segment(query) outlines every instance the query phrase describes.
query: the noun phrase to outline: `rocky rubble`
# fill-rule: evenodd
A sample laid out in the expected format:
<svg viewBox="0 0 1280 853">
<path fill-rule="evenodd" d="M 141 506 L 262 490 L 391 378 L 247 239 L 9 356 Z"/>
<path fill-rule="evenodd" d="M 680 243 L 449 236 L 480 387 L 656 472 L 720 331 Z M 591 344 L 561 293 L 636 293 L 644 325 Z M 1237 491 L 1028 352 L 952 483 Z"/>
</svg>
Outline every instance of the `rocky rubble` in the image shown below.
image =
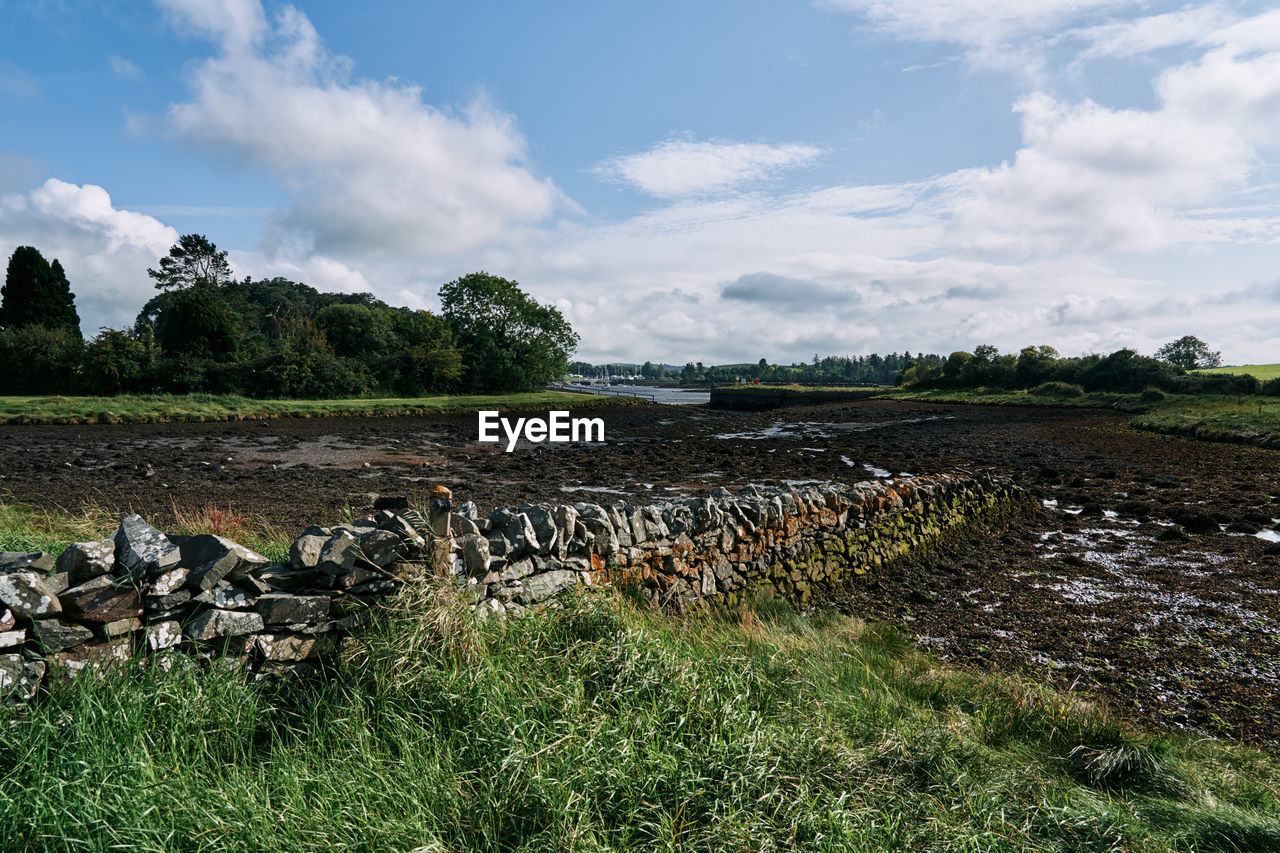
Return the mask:
<svg viewBox="0 0 1280 853">
<path fill-rule="evenodd" d="M 87 669 L 102 669 L 139 653 L 185 654 L 204 661 L 229 658 L 258 674 L 311 669 L 320 655 L 337 651 L 341 637 L 357 624 L 374 599 L 394 590 L 402 579 L 391 569 L 412 564 L 424 554 L 426 521 L 409 509 L 326 528 L 309 527 L 293 546 L 290 564 L 271 564 L 265 557 L 223 537 L 166 535 L 135 514 L 123 520 L 112 539 L 71 544 L 55 561 L 49 554 L 0 553 L 0 694 L 10 701 L 31 699 L 44 677 L 72 677 Z"/>
<path fill-rule="evenodd" d="M 436 488 L 429 521 L 400 499 L 381 499 L 372 517 L 330 527 L 307 527 L 291 546 L 288 563 L 278 564 L 232 541 L 215 535 L 166 535 L 135 515 L 124 519 L 112 539 L 72 544 L 56 560 L 44 553 L 0 553 L 0 694 L 10 701 L 31 699 L 44 679 L 110 667 L 141 653 L 240 665 L 256 676 L 314 669 L 318 660 L 334 653 L 379 597 L 395 591 L 409 572 L 451 576 L 469 591 L 478 614 L 519 613 L 578 585 L 629 584 L 660 606 L 682 611 L 719 603 L 733 606 L 750 587 L 808 602 L 826 586 L 845 583 L 968 520 L 1016 504 L 1022 494 L 1007 481 L 991 477 L 934 477 L 788 488 L 754 486 L 642 507 L 626 504 L 518 505 L 481 515 L 471 502 L 452 508 L 447 489 Z"/>
</svg>

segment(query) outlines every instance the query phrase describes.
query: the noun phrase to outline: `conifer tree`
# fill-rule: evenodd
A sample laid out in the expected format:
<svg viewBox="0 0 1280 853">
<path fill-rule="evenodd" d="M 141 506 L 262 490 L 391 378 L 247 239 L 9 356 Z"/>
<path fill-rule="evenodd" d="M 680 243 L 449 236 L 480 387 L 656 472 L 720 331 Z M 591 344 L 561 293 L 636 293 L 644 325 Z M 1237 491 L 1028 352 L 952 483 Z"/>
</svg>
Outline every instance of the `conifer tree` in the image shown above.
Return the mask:
<svg viewBox="0 0 1280 853">
<path fill-rule="evenodd" d="M 15 329 L 38 325 L 53 329 L 64 329 L 80 337 L 79 321 L 68 279 L 60 262 L 56 258 L 50 265 L 36 248 L 29 246 L 22 246 L 15 250 L 9 261 L 4 285 L 0 290 L 0 328 Z"/>
<path fill-rule="evenodd" d="M 75 300 L 66 274 L 59 260 L 55 258 L 50 265 L 50 273 L 46 295 L 45 325 L 51 328 L 64 328 L 78 335 L 80 334 L 80 320 L 75 305 Z"/>
</svg>

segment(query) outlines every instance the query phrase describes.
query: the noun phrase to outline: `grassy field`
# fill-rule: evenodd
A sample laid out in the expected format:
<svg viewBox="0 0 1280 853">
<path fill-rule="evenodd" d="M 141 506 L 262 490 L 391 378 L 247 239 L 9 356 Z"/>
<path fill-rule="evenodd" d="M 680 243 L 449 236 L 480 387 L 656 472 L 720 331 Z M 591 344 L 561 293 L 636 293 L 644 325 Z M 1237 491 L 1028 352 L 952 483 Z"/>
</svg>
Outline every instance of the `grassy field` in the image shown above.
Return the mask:
<svg viewBox="0 0 1280 853">
<path fill-rule="evenodd" d="M 1225 742 L 1133 731 L 1075 697 L 1017 681 L 947 670 L 896 634 L 838 616 L 806 618 L 770 601 L 728 616 L 676 620 L 636 608 L 620 594 L 587 593 L 546 614 L 477 623 L 451 591 L 423 586 L 403 595 L 386 622 L 353 647 L 326 682 L 266 685 L 180 663 L 167 673 L 141 662 L 106 678 L 77 678 L 25 711 L 8 710 L 0 730 L 0 836 L 7 849 L 109 850 L 580 851 L 1264 851 L 1280 849 L 1280 768 L 1272 757 Z"/>
<path fill-rule="evenodd" d="M 882 396 L 887 399 L 1008 406 L 1044 406 L 1082 408 L 1122 408 L 1140 406 L 1140 395 L 1109 392 L 1094 392 L 1077 396 L 1063 395 L 1033 395 L 1025 390 L 1015 390 L 978 388 L 974 389 L 932 389 L 928 390 L 898 389 L 887 391 Z"/>
<path fill-rule="evenodd" d="M 0 397 L 0 423 L 53 424 L 78 423 L 137 423 L 192 422 L 338 416 L 387 416 L 469 412 L 487 408 L 507 410 L 583 406 L 585 395 L 556 391 L 498 395 L 446 395 L 416 398 L 363 398 L 320 400 L 262 400 L 230 395 L 195 394 L 191 395 L 123 395 L 111 397 L 35 396 Z M 638 404 L 635 400 L 597 397 L 586 404 L 592 407 Z"/>
<path fill-rule="evenodd" d="M 1265 365 L 1248 365 L 1229 367 L 1204 369 L 1196 372 L 1205 373 L 1247 374 L 1255 377 L 1260 381 L 1264 382 L 1270 379 L 1280 378 L 1280 364 L 1267 364 Z"/>
<path fill-rule="evenodd" d="M 1139 394 L 1089 393 L 1079 396 L 1035 396 L 1027 392 L 995 389 L 960 390 L 894 391 L 884 395 L 890 399 L 1007 406 L 1046 406 L 1080 408 L 1110 408 L 1135 413 L 1129 424 L 1139 429 L 1206 440 L 1250 444 L 1280 448 L 1280 397 L 1260 396 L 1167 395 L 1163 400 L 1144 402 Z"/>
</svg>

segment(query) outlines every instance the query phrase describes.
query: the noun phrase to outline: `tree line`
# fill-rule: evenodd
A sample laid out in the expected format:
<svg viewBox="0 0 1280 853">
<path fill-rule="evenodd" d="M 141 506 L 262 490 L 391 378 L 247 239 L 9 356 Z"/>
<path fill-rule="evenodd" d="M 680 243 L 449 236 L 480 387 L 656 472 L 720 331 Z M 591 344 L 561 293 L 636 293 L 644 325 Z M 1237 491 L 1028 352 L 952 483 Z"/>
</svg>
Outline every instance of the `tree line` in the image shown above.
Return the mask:
<svg viewBox="0 0 1280 853">
<path fill-rule="evenodd" d="M 285 278 L 235 280 L 226 255 L 203 235 L 185 234 L 148 273 L 158 292 L 141 309 L 131 329 L 102 329 L 88 342 L 82 338 L 71 285 L 58 259 L 49 263 L 35 247 L 19 246 L 11 255 L 0 295 L 0 394 L 199 392 L 228 393 L 256 397 L 335 397 L 387 394 L 410 396 L 450 392 L 499 393 L 534 390 L 561 376 L 579 337 L 558 310 L 533 300 L 516 282 L 483 272 L 469 274 L 440 287 L 441 313 L 391 306 L 369 294 L 325 293 Z"/>
<path fill-rule="evenodd" d="M 894 352 L 884 356 L 874 353 L 863 356 L 820 356 L 815 354 L 811 363 L 771 364 L 766 357 L 757 362 L 708 366 L 700 362 L 688 362 L 681 369 L 647 361 L 642 364 L 616 363 L 597 365 L 576 361 L 569 364 L 570 371 L 585 376 L 596 376 L 604 369 L 612 376 L 638 375 L 648 380 L 669 380 L 684 383 L 701 383 L 730 384 L 758 380 L 762 382 L 817 385 L 892 385 L 908 365 L 927 361 L 941 364 L 945 359 L 940 355 L 913 354 L 905 351 L 901 354 Z"/>
<path fill-rule="evenodd" d="M 1025 346 L 1017 355 L 1000 353 L 997 347 L 983 344 L 970 351 L 953 352 L 945 359 L 931 358 L 912 361 L 897 379 L 897 385 L 919 388 L 980 388 L 1023 389 L 1042 394 L 1080 394 L 1086 392 L 1169 392 L 1191 394 L 1280 394 L 1280 379 L 1262 383 L 1251 375 L 1194 373 L 1190 371 L 1220 366 L 1222 358 L 1197 337 L 1188 334 L 1161 347 L 1152 358 L 1126 347 L 1106 355 L 1091 354 L 1078 357 L 1062 357 L 1052 346 Z"/>
</svg>

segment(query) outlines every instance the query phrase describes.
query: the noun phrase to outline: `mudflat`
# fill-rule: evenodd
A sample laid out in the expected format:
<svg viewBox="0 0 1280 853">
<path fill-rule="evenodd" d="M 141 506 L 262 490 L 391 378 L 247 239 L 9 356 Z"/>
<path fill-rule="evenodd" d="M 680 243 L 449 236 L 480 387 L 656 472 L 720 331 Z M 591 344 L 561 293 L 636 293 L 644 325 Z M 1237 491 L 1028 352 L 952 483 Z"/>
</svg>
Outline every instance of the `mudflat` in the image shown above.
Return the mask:
<svg viewBox="0 0 1280 853">
<path fill-rule="evenodd" d="M 1260 743 L 1280 739 L 1280 451 L 1153 435 L 1127 428 L 1125 415 L 1104 411 L 980 407 L 870 400 L 745 414 L 671 405 L 573 411 L 605 419 L 605 442 L 593 444 L 520 444 L 513 453 L 478 441 L 477 415 L 193 424 L 0 427 L 0 486 L 7 501 L 73 510 L 87 502 L 144 514 L 162 527 L 176 506 L 226 508 L 275 520 L 292 530 L 366 508 L 375 495 L 422 494 L 438 483 L 452 487 L 456 501 L 475 500 L 482 509 L 519 502 L 650 502 L 753 482 L 843 481 L 964 470 L 990 470 L 1013 477 L 1037 502 L 1027 515 L 949 542 L 851 588 L 832 605 L 901 626 L 943 657 L 959 664 L 1014 670 L 1095 695 L 1123 712 L 1172 726 L 1191 726 Z"/>
</svg>

